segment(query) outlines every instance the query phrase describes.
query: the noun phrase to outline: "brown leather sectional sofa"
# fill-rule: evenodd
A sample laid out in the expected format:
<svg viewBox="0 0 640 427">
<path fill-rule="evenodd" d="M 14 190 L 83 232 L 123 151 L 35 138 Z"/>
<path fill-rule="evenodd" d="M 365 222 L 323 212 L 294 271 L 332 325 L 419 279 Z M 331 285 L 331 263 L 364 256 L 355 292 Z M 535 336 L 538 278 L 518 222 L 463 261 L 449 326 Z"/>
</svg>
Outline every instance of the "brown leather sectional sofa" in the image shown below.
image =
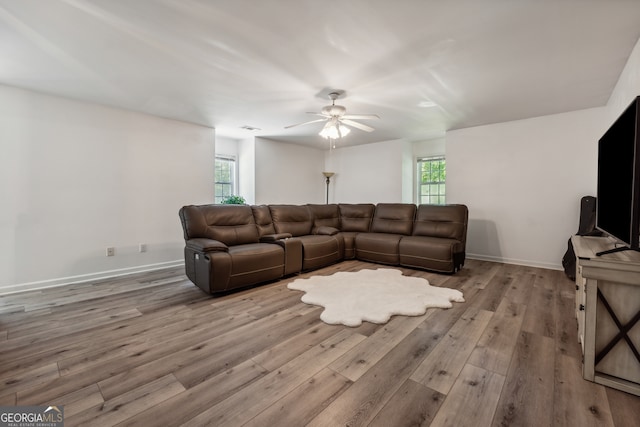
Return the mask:
<svg viewBox="0 0 640 427">
<path fill-rule="evenodd" d="M 205 292 L 215 294 L 274 280 L 293 274 L 316 269 L 347 259 L 356 259 L 377 263 L 410 267 L 445 273 L 454 273 L 464 266 L 468 211 L 466 205 L 446 205 L 383 204 L 271 205 L 252 206 L 244 205 L 185 205 L 179 213 L 183 228 L 185 241 L 185 267 L 188 278 Z"/>
</svg>

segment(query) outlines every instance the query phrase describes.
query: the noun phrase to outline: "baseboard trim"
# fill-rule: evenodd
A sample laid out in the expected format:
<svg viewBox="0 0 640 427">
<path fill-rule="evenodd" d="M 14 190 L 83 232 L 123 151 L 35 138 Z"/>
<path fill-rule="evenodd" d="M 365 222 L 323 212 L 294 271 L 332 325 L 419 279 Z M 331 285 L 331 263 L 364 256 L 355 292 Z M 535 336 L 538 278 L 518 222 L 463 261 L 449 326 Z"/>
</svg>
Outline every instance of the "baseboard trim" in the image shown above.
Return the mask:
<svg viewBox="0 0 640 427">
<path fill-rule="evenodd" d="M 0 296 L 29 291 L 44 289 L 95 280 L 105 279 L 158 270 L 177 267 L 184 265 L 184 260 L 176 260 L 172 261 L 118 269 L 80 275 L 66 277 L 18 284 L 4 287 L 0 287 Z"/>
<path fill-rule="evenodd" d="M 526 266 L 546 269 L 553 270 L 563 270 L 563 267 L 559 264 L 546 263 L 527 260 L 523 260 L 507 258 L 491 256 L 479 254 L 475 254 L 467 253 L 465 258 L 484 261 L 488 261 L 509 264 Z"/>
<path fill-rule="evenodd" d="M 183 266 L 185 260 L 176 260 L 166 262 L 98 272 L 87 274 L 19 284 L 4 287 L 0 287 L 0 296 L 17 293 L 61 286 L 77 283 L 123 276 L 139 273 Z M 477 254 L 467 253 L 465 258 L 470 259 L 533 267 L 554 270 L 564 270 L 560 264 L 543 263 L 532 261 L 506 258 Z"/>
</svg>

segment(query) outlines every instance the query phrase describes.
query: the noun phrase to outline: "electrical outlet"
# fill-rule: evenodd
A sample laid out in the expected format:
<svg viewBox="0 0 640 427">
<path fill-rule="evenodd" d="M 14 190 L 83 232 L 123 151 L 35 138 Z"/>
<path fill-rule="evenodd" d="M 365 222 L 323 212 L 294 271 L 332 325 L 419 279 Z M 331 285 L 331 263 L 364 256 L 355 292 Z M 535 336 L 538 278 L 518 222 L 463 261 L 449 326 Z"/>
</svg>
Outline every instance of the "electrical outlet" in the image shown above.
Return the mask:
<svg viewBox="0 0 640 427">
<path fill-rule="evenodd" d="M 106 256 L 114 256 L 115 254 L 115 248 L 113 247 L 107 247 L 106 250 Z"/>
<path fill-rule="evenodd" d="M 140 243 L 139 246 L 139 252 L 142 253 L 147 252 L 147 244 L 143 243 Z"/>
</svg>

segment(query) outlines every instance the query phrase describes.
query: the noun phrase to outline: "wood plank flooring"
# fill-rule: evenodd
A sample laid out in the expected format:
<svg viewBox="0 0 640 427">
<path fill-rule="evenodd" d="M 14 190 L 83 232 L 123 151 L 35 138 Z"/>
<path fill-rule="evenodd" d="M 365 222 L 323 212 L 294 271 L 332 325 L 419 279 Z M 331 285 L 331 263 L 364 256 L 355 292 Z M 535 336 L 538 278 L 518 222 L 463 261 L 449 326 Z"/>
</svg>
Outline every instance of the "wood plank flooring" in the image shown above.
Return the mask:
<svg viewBox="0 0 640 427">
<path fill-rule="evenodd" d="M 321 309 L 300 302 L 301 293 L 285 288 L 296 277 L 383 267 L 354 260 L 219 298 L 210 298 L 187 280 L 181 269 L 170 269 L 0 297 L 0 406 L 27 405 L 65 405 L 65 426 L 385 426 L 640 426 L 640 398 L 583 380 L 574 309 L 574 284 L 559 271 L 470 260 L 462 271 L 452 277 L 403 268 L 403 274 L 427 278 L 432 284 L 462 290 L 466 301 L 447 310 L 431 309 L 421 317 L 395 316 L 385 325 L 364 324 L 356 328 L 326 325 L 319 320 Z"/>
</svg>

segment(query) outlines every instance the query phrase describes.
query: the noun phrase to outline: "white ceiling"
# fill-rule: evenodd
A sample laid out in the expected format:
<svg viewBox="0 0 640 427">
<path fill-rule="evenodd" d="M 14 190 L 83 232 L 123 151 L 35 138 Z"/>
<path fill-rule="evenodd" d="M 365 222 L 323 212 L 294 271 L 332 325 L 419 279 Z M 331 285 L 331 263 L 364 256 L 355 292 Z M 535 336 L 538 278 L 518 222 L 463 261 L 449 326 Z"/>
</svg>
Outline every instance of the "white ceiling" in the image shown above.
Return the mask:
<svg viewBox="0 0 640 427">
<path fill-rule="evenodd" d="M 347 91 L 339 102 L 352 114 L 378 114 L 381 120 L 365 122 L 377 129 L 370 134 L 355 130 L 341 142 L 342 146 L 403 138 L 412 141 L 442 136 L 446 130 L 532 117 L 605 105 L 632 49 L 640 36 L 640 0 L 382 0 L 13 0 L 0 0 L 0 83 L 209 126 L 216 128 L 217 135 L 233 138 L 259 136 L 325 148 L 328 144 L 317 135 L 322 123 L 285 130 L 285 126 L 313 119 L 304 112 L 313 112 L 330 103 L 326 95 L 331 88 Z M 240 129 L 244 125 L 262 128 L 259 132 Z"/>
</svg>

